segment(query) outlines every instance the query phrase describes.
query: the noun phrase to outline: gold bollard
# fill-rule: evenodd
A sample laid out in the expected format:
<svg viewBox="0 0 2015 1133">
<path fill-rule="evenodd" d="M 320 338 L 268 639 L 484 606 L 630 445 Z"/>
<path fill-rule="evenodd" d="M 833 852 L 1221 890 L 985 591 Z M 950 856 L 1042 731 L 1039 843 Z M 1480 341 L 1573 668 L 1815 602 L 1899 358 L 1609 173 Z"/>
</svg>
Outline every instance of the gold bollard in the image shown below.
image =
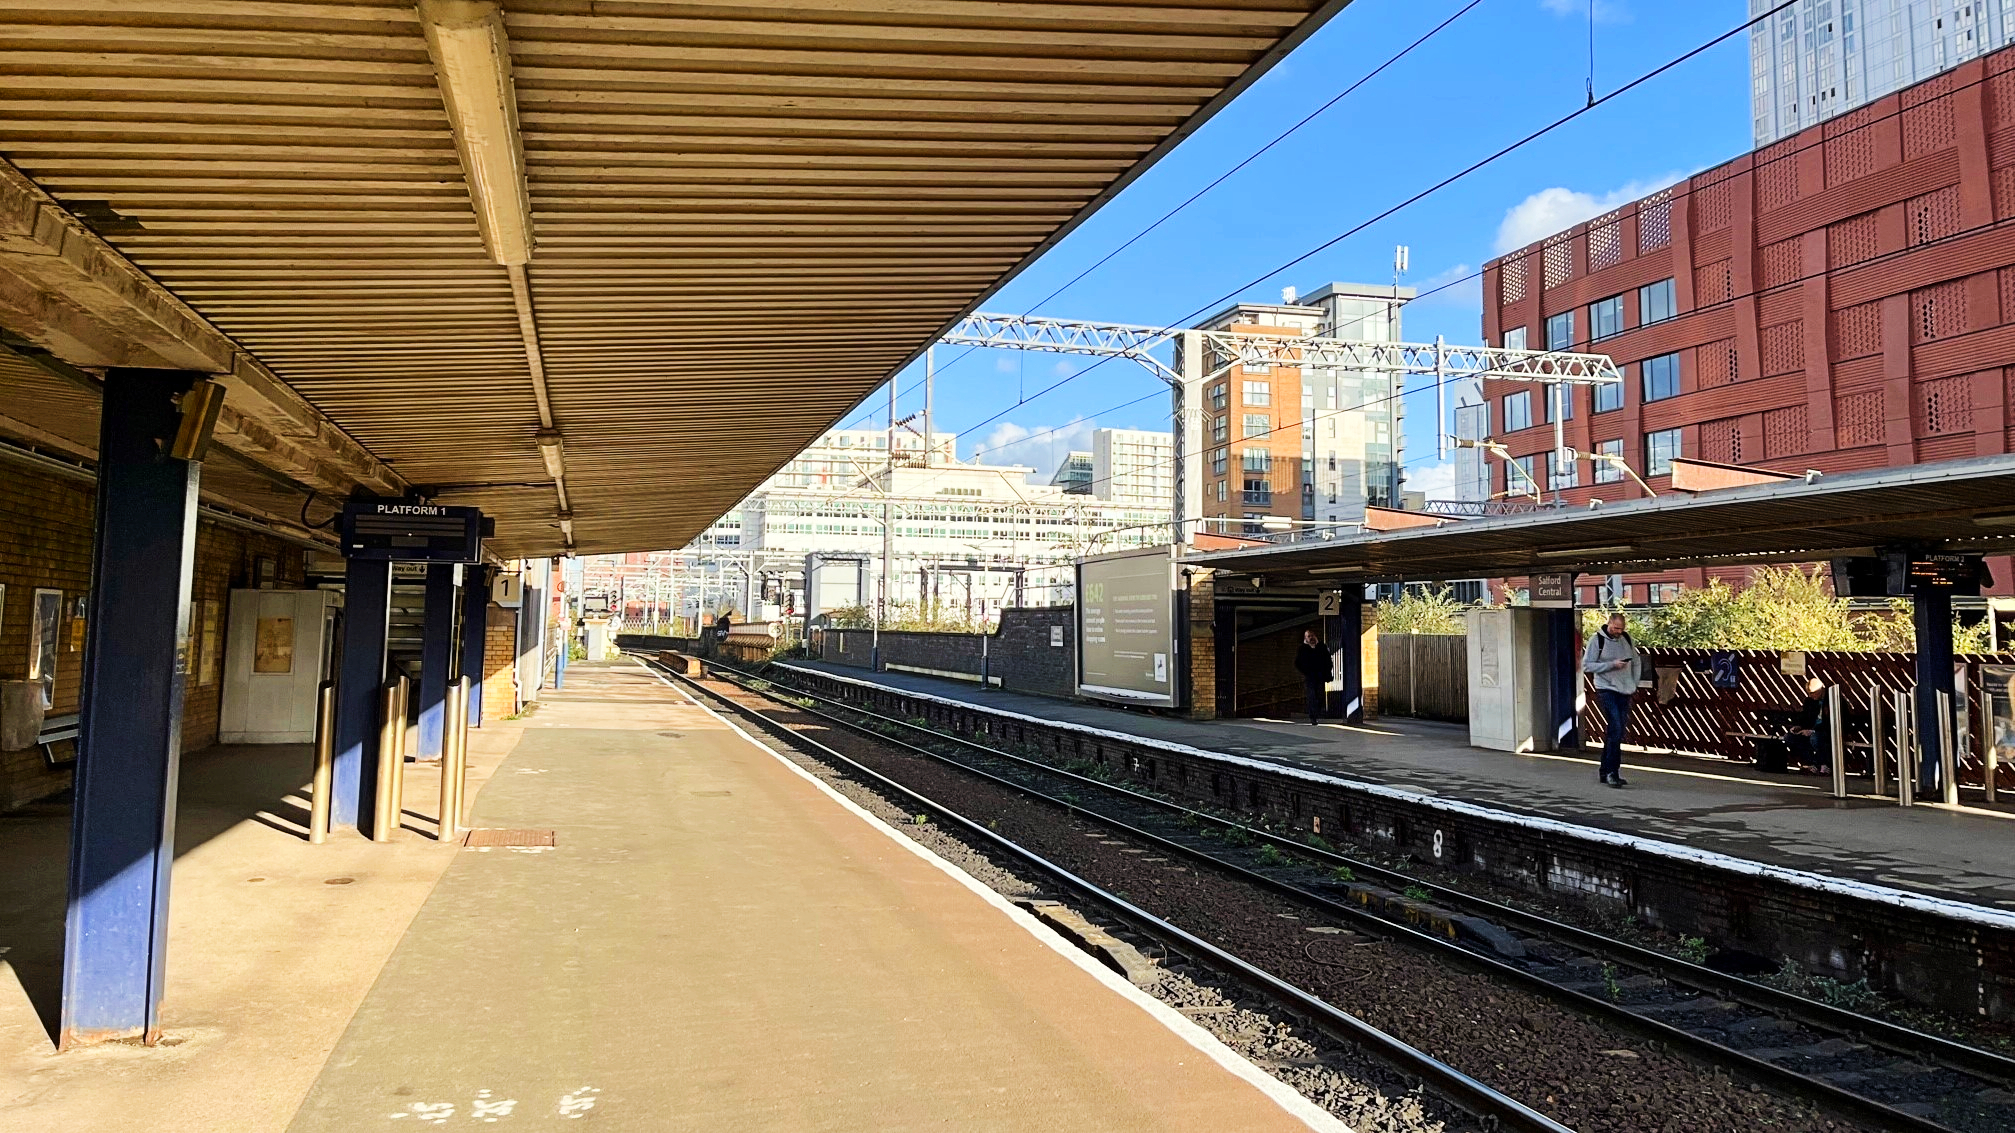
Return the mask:
<svg viewBox="0 0 2015 1133">
<path fill-rule="evenodd" d="M 466 708 L 469 697 L 470 685 L 467 676 L 457 681 L 458 701 L 461 707 L 454 722 L 454 732 L 456 736 L 455 759 L 453 770 L 453 796 L 455 821 L 458 829 L 467 829 L 466 802 L 466 778 L 468 731 L 466 717 Z"/>
<path fill-rule="evenodd" d="M 393 771 L 391 795 L 391 829 L 395 834 L 403 824 L 403 800 L 408 734 L 407 723 L 409 719 L 410 698 L 412 693 L 412 683 L 403 675 L 397 678 L 398 703 L 397 756 L 393 764 Z"/>
<path fill-rule="evenodd" d="M 309 840 L 311 844 L 324 844 L 328 838 L 332 800 L 334 744 L 334 727 L 336 692 L 332 682 L 323 682 L 318 690 L 317 719 L 314 747 L 314 761 L 310 795 Z"/>
<path fill-rule="evenodd" d="M 1940 783 L 1941 801 L 1947 806 L 1956 806 L 1959 802 L 1955 717 L 1952 694 L 1942 690 L 1935 692 L 1935 702 L 1940 717 L 1937 723 L 1940 748 Z"/>
<path fill-rule="evenodd" d="M 392 785 L 395 769 L 402 764 L 401 740 L 404 723 L 397 684 L 388 682 L 381 692 L 381 721 L 371 840 L 375 842 L 390 842 L 392 828 Z"/>
<path fill-rule="evenodd" d="M 455 809 L 453 768 L 456 760 L 457 738 L 456 720 L 458 712 L 466 711 L 458 703 L 463 693 L 462 687 L 459 683 L 448 688 L 442 757 L 439 762 L 440 780 L 437 816 L 437 841 L 448 841 L 457 835 L 459 825 Z"/>
</svg>

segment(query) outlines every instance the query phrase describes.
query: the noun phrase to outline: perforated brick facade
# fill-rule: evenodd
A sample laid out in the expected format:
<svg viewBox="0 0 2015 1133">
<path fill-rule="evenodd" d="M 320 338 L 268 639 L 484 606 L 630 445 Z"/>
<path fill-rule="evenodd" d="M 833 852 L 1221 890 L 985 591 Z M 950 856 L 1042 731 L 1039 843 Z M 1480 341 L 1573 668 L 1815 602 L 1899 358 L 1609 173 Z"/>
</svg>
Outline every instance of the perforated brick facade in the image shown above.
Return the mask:
<svg viewBox="0 0 2015 1133">
<path fill-rule="evenodd" d="M 1584 454 L 1618 441 L 1625 459 L 1660 491 L 1666 481 L 1647 467 L 1651 435 L 1677 430 L 1680 455 L 1792 471 L 1845 471 L 2006 453 L 2015 439 L 2009 392 L 2015 385 L 2015 47 L 1987 56 L 1782 140 L 1486 265 L 1483 332 L 1492 344 L 1523 326 L 1531 343 L 1545 342 L 1548 318 L 1574 311 L 1575 348 L 1608 353 L 1627 376 L 1620 405 L 1596 414 L 1591 390 L 1577 389 L 1564 444 Z M 1552 424 L 1537 412 L 1530 428 L 1504 434 L 1502 399 L 1524 385 L 1487 382 L 1493 425 L 1513 456 L 1534 456 L 1542 484 L 1551 492 Z M 1641 496 L 1629 479 L 1596 484 L 1585 466 L 1562 494 L 1571 502 Z M 1679 361 L 1677 394 L 1648 400 L 1643 364 L 1670 355 Z M 1590 304 L 1622 298 L 1623 332 L 1590 342 Z M 1701 571 L 1632 576 L 1631 601 L 1648 601 L 1648 582 L 1705 583 Z M 2015 572 L 2006 558 L 1993 560 L 1997 593 L 2015 593 Z M 1669 282 L 1673 315 L 1641 296 Z M 1493 491 L 1518 490 L 1498 463 Z"/>
</svg>

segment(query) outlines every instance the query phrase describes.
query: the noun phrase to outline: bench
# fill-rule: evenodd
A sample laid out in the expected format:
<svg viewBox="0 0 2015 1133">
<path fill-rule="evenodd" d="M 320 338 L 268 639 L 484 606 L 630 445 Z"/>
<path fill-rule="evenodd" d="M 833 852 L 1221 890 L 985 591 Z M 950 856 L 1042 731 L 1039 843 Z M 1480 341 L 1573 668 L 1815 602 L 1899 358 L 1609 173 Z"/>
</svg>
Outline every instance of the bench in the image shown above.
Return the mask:
<svg viewBox="0 0 2015 1133">
<path fill-rule="evenodd" d="M 689 656 L 675 651 L 665 650 L 657 653 L 657 660 L 659 664 L 679 674 L 691 677 L 702 676 L 701 662 L 699 658 Z"/>
<path fill-rule="evenodd" d="M 76 762 L 76 744 L 80 728 L 79 715 L 72 714 L 67 716 L 46 717 L 37 735 L 36 743 L 42 748 L 48 765 L 53 768 L 67 766 Z"/>
</svg>

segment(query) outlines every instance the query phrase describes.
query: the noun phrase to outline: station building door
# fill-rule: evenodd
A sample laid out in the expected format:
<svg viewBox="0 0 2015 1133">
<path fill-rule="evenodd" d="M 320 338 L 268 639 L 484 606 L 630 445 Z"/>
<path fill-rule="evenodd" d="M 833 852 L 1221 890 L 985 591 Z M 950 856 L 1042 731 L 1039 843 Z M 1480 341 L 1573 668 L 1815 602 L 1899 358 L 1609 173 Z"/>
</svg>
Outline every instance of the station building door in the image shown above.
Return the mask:
<svg viewBox="0 0 2015 1133">
<path fill-rule="evenodd" d="M 1217 714 L 1221 717 L 1298 717 L 1304 710 L 1303 682 L 1294 667 L 1295 653 L 1304 631 L 1312 628 L 1326 638 L 1325 619 L 1320 616 L 1318 595 L 1282 594 L 1257 596 L 1218 597 L 1215 607 L 1214 630 L 1217 661 Z"/>
</svg>

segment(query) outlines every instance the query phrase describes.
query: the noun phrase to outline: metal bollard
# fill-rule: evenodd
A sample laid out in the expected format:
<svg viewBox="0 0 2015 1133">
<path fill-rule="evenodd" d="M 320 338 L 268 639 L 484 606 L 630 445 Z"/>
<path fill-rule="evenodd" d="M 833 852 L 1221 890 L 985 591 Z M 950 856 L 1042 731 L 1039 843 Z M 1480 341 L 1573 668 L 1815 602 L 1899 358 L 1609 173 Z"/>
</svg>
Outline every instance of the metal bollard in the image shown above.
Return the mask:
<svg viewBox="0 0 2015 1133">
<path fill-rule="evenodd" d="M 458 742 L 457 713 L 467 711 L 461 702 L 465 694 L 464 686 L 458 683 L 447 690 L 447 726 L 440 763 L 440 781 L 437 817 L 437 841 L 448 841 L 456 836 L 458 826 L 453 788 Z"/>
<path fill-rule="evenodd" d="M 1917 769 L 1912 740 L 1911 719 L 1913 699 L 1911 692 L 1899 691 L 1894 694 L 1895 732 L 1897 752 L 1898 805 L 1905 807 L 1913 806 Z"/>
<path fill-rule="evenodd" d="M 1941 799 L 1946 805 L 1956 806 L 1959 801 L 1957 777 L 1957 757 L 1955 749 L 1955 719 L 1952 694 L 1941 690 L 1935 694 L 1939 718 L 1937 722 L 1940 746 L 1940 777 Z"/>
<path fill-rule="evenodd" d="M 400 696 L 396 683 L 388 682 L 381 691 L 381 722 L 371 841 L 388 843 L 391 839 L 392 813 L 391 795 L 394 769 L 402 764 L 402 754 L 399 750 L 404 721 L 400 713 Z"/>
<path fill-rule="evenodd" d="M 458 829 L 467 829 L 466 794 L 468 742 L 469 733 L 466 716 L 466 707 L 470 694 L 470 680 L 465 676 L 458 681 L 458 687 L 464 710 L 457 720 L 454 777 L 454 817 Z"/>
<path fill-rule="evenodd" d="M 332 800 L 336 692 L 333 682 L 323 682 L 318 691 L 314 760 L 310 794 L 309 840 L 311 844 L 325 844 L 328 838 Z"/>
<path fill-rule="evenodd" d="M 392 828 L 395 833 L 403 824 L 404 813 L 403 802 L 408 735 L 407 723 L 409 719 L 410 701 L 414 687 L 411 681 L 402 675 L 397 680 L 399 695 L 398 757 L 394 764 L 394 771 L 392 795 Z"/>
<path fill-rule="evenodd" d="M 1887 756 L 1884 732 L 1884 704 L 1881 689 L 1870 689 L 1870 732 L 1871 767 L 1873 779 L 1873 793 L 1878 797 L 1887 796 Z"/>
<path fill-rule="evenodd" d="M 1834 798 L 1844 799 L 1847 795 L 1845 764 L 1845 733 L 1843 715 L 1844 698 L 1840 686 L 1834 685 L 1827 689 L 1827 712 L 1831 758 L 1830 763 Z"/>
<path fill-rule="evenodd" d="M 1982 743 L 1984 771 L 1983 780 L 1986 803 L 1996 803 L 1997 795 L 1998 758 L 1999 752 L 1994 728 L 1993 699 L 1989 689 L 1982 687 L 1981 692 L 1981 706 L 1979 726 Z"/>
</svg>

